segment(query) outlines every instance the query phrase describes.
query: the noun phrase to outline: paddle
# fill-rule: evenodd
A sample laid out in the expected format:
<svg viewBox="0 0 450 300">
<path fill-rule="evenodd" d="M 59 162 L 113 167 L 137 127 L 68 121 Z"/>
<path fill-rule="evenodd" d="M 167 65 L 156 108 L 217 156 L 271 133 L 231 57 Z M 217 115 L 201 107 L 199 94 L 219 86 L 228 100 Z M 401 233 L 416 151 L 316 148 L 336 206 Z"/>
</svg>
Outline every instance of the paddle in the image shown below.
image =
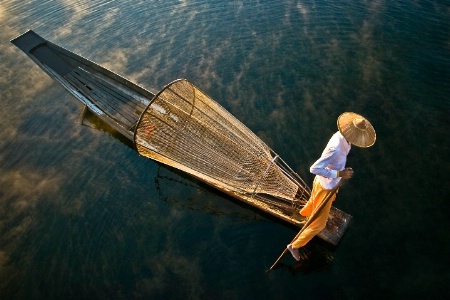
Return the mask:
<svg viewBox="0 0 450 300">
<path fill-rule="evenodd" d="M 346 179 L 341 179 L 337 185 L 331 190 L 328 193 L 322 202 L 313 212 L 311 216 L 298 233 L 294 238 L 291 243 L 316 219 L 319 214 L 323 208 L 328 202 L 331 199 L 332 195 L 336 193 L 336 192 Z M 288 250 L 289 249 L 285 248 L 281 255 L 278 258 L 275 262 L 270 268 L 270 269 L 265 272 L 267 272 L 271 271 L 277 264 Z"/>
</svg>

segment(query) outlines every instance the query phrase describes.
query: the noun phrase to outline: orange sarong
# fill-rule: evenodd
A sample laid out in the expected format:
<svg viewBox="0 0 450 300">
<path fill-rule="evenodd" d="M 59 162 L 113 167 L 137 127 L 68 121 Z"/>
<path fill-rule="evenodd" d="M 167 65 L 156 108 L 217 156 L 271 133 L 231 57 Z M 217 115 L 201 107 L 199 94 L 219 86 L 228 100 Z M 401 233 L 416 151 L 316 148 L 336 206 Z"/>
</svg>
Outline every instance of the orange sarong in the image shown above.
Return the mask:
<svg viewBox="0 0 450 300">
<path fill-rule="evenodd" d="M 299 248 L 306 245 L 312 238 L 325 228 L 330 210 L 333 202 L 336 198 L 336 194 L 333 194 L 330 200 L 323 208 L 319 214 L 311 224 L 298 236 L 296 240 L 292 242 L 292 248 Z M 301 215 L 309 218 L 314 211 L 322 202 L 330 190 L 326 190 L 321 186 L 319 181 L 316 176 L 313 185 L 313 187 L 310 198 L 306 204 L 301 210 L 300 213 Z"/>
</svg>

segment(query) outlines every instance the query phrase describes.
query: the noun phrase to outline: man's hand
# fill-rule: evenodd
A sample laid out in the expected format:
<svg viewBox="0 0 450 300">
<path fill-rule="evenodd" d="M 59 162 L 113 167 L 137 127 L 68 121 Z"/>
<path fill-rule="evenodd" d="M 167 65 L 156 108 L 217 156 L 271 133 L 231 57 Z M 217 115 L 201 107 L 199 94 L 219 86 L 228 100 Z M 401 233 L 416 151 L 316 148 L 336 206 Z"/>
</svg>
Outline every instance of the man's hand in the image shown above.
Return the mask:
<svg viewBox="0 0 450 300">
<path fill-rule="evenodd" d="M 345 168 L 344 170 L 340 171 L 339 172 L 339 176 L 344 179 L 350 179 L 353 175 L 353 169 L 349 167 L 350 168 Z"/>
</svg>

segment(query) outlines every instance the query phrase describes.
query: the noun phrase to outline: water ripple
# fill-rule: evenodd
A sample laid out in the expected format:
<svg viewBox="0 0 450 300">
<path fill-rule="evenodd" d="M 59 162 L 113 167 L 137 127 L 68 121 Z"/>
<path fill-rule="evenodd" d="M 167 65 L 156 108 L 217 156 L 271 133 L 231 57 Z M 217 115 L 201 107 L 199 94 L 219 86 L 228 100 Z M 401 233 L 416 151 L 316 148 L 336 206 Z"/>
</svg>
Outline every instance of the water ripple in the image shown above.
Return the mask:
<svg viewBox="0 0 450 300">
<path fill-rule="evenodd" d="M 422 282 L 413 295 L 441 295 L 442 288 L 433 279 L 446 277 L 440 262 L 446 260 L 441 248 L 449 243 L 444 230 L 448 224 L 448 183 L 434 172 L 447 167 L 450 81 L 450 9 L 440 1 L 264 1 L 147 1 L 65 0 L 28 1 L 6 0 L 0 3 L 0 36 L 4 42 L 29 29 L 154 91 L 176 78 L 186 77 L 219 102 L 258 134 L 309 182 L 313 179 L 307 170 L 334 131 L 336 117 L 344 110 L 360 112 L 374 123 L 379 138 L 372 149 L 352 149 L 350 161 L 358 174 L 342 192 L 338 206 L 354 215 L 355 223 L 336 253 L 333 269 L 317 274 L 322 286 L 319 290 L 308 275 L 299 281 L 281 271 L 273 278 L 260 276 L 294 231 L 265 219 L 217 194 L 200 188 L 189 179 L 170 172 L 160 178 L 158 165 L 140 157 L 132 150 L 103 133 L 77 124 L 79 106 L 19 50 L 5 42 L 0 44 L 0 97 L 2 102 L 0 126 L 0 289 L 20 298 L 59 298 L 63 295 L 74 298 L 174 298 L 189 295 L 194 298 L 298 297 L 298 291 L 324 298 L 342 297 L 370 298 L 378 294 L 412 296 L 411 282 Z M 414 253 L 427 253 L 435 259 L 418 260 Z M 368 272 L 379 279 L 377 283 L 367 279 Z M 379 250 L 379 240 L 384 241 L 388 250 Z M 441 227 L 432 230 L 428 218 Z"/>
</svg>

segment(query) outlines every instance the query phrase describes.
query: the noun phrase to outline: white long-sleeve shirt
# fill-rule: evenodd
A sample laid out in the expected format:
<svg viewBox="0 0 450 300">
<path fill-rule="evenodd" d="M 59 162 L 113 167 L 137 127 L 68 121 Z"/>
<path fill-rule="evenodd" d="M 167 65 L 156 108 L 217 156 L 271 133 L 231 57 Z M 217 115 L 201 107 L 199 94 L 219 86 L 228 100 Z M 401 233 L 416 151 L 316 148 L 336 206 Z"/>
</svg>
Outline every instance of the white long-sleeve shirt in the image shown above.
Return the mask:
<svg viewBox="0 0 450 300">
<path fill-rule="evenodd" d="M 337 171 L 341 171 L 345 168 L 347 156 L 351 148 L 351 143 L 350 145 L 338 130 L 330 139 L 321 156 L 310 168 L 310 172 L 316 175 L 316 177 L 320 182 L 321 186 L 326 189 L 330 189 L 334 188 L 341 179 L 340 177 L 337 177 Z"/>
</svg>

